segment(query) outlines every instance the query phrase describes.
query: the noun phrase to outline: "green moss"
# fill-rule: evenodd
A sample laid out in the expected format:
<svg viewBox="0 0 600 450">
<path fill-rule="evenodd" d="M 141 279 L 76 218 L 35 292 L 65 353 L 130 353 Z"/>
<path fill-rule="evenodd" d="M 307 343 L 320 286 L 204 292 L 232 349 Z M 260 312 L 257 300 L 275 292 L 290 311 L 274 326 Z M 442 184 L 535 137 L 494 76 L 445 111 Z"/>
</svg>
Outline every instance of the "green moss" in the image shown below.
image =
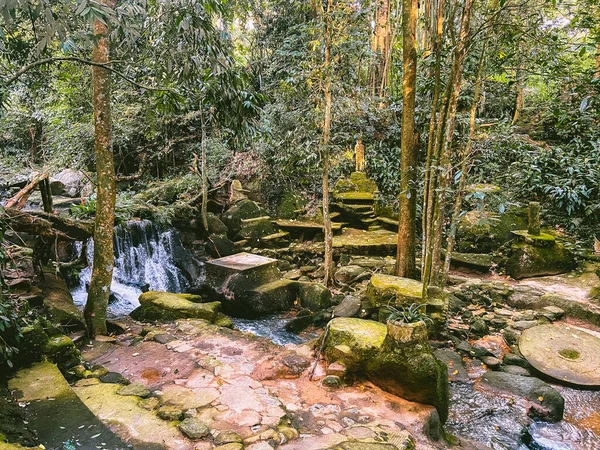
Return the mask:
<svg viewBox="0 0 600 450">
<path fill-rule="evenodd" d="M 508 242 L 514 238 L 511 232 L 515 230 L 527 228 L 527 211 L 524 209 L 512 209 L 502 214 L 496 214 L 485 211 L 476 210 L 465 213 L 460 219 L 457 231 L 457 251 L 465 253 L 490 253 L 497 250 L 500 246 Z"/>
<path fill-rule="evenodd" d="M 387 305 L 390 302 L 396 305 L 407 305 L 413 303 L 423 303 L 423 297 L 422 292 L 423 288 L 422 283 L 415 280 L 388 275 L 380 274 L 374 274 L 371 278 L 366 291 L 367 299 L 370 307 L 375 308 Z"/>
<path fill-rule="evenodd" d="M 372 201 L 376 199 L 373 193 L 367 192 L 353 191 L 348 192 L 342 192 L 334 194 L 334 198 L 337 200 L 346 201 Z"/>
<path fill-rule="evenodd" d="M 72 340 L 67 336 L 56 336 L 49 339 L 46 345 L 45 352 L 51 360 L 57 364 L 62 370 L 64 370 L 77 365 L 81 362 L 81 356 L 79 351 L 75 346 Z"/>
<path fill-rule="evenodd" d="M 324 351 L 326 356 L 329 361 L 333 362 L 338 360 L 344 363 L 349 370 L 354 371 L 358 371 L 362 370 L 365 361 L 374 356 L 381 348 L 387 334 L 387 327 L 383 324 L 378 322 L 353 318 L 335 318 L 329 322 L 329 328 Z"/>
<path fill-rule="evenodd" d="M 140 307 L 136 308 L 131 314 L 134 319 L 143 321 L 166 320 L 174 320 L 184 318 L 197 318 L 213 322 L 222 305 L 218 302 L 202 303 L 194 302 L 201 300 L 200 296 L 188 294 L 175 294 L 164 292 L 150 291 L 139 295 Z M 190 302 L 190 298 L 194 300 Z"/>
<path fill-rule="evenodd" d="M 531 234 L 526 230 L 516 230 L 511 233 L 523 239 L 527 242 L 527 241 L 538 242 L 538 241 L 543 242 L 552 242 L 556 241 L 555 236 L 547 233 L 541 233 L 538 235 Z"/>
</svg>

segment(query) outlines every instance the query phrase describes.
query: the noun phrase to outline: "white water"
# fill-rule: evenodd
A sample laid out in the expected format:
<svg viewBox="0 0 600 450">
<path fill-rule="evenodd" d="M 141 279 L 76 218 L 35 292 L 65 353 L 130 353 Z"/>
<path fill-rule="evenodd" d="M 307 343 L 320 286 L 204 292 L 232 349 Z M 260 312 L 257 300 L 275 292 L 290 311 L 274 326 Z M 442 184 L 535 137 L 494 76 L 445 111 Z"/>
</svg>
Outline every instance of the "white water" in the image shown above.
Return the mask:
<svg viewBox="0 0 600 450">
<path fill-rule="evenodd" d="M 115 228 L 115 260 L 111 290 L 116 300 L 109 302 L 108 313 L 110 318 L 121 317 L 128 314 L 139 305 L 138 297 L 142 292 L 142 287 L 146 286 L 149 290 L 167 291 L 176 293 L 185 291 L 189 284 L 180 269 L 176 266 L 173 258 L 177 236 L 175 231 L 158 231 L 148 219 L 140 221 L 130 221 L 126 225 Z M 87 287 L 90 281 L 93 256 L 93 239 L 87 241 L 86 258 L 89 266 L 81 271 L 79 283 L 72 291 L 73 298 L 76 305 L 82 308 L 87 300 Z M 79 242 L 75 244 L 77 255 L 81 255 L 83 244 Z"/>
</svg>

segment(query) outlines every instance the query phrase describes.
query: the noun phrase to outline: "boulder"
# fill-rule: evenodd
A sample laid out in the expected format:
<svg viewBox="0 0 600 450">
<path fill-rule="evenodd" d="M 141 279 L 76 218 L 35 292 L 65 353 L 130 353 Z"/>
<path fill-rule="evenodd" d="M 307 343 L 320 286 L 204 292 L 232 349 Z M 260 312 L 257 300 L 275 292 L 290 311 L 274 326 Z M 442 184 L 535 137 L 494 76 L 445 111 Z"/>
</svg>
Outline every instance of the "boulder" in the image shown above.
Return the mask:
<svg viewBox="0 0 600 450">
<path fill-rule="evenodd" d="M 168 321 L 186 318 L 199 318 L 210 322 L 214 322 L 220 310 L 221 305 L 219 302 L 201 303 L 202 297 L 191 294 L 175 294 L 166 292 L 154 291 L 150 291 L 141 294 L 139 298 L 140 306 L 129 314 L 135 319 L 142 321 L 150 321 L 161 320 Z"/>
<path fill-rule="evenodd" d="M 364 275 L 370 272 L 367 268 L 356 265 L 349 265 L 347 266 L 343 266 L 337 269 L 334 276 L 335 280 L 340 283 L 345 284 L 350 284 L 359 278 Z"/>
<path fill-rule="evenodd" d="M 334 307 L 333 314 L 334 312 L 334 317 L 352 317 L 356 316 L 359 312 L 361 307 L 361 300 L 351 295 L 346 295 L 341 303 Z"/>
<path fill-rule="evenodd" d="M 208 239 L 205 245 L 205 249 L 207 253 L 213 257 L 217 257 L 218 258 L 228 256 L 233 254 L 235 245 L 228 237 L 226 234 L 211 234 Z"/>
<path fill-rule="evenodd" d="M 46 344 L 45 353 L 57 366 L 63 370 L 68 369 L 77 365 L 80 364 L 81 359 L 81 355 L 73 342 L 68 336 L 61 335 L 57 336 L 51 337 Z"/>
<path fill-rule="evenodd" d="M 213 213 L 207 213 L 208 230 L 209 234 L 226 235 L 229 230 L 225 224 Z"/>
<path fill-rule="evenodd" d="M 256 245 L 260 242 L 262 238 L 275 234 L 275 228 L 269 216 L 264 216 L 248 219 L 242 219 L 240 225 L 240 229 L 237 236 L 242 239 L 248 240 L 250 245 Z"/>
<path fill-rule="evenodd" d="M 82 172 L 69 169 L 65 169 L 52 177 L 50 181 L 50 185 L 53 195 L 62 195 L 73 198 L 80 196 L 82 188 L 84 184 L 84 176 Z"/>
<path fill-rule="evenodd" d="M 435 357 L 428 342 L 426 325 L 422 322 L 414 324 L 401 324 L 388 322 L 387 326 L 388 332 L 381 349 L 374 358 L 367 361 L 366 366 L 366 373 L 373 382 L 383 389 L 393 394 L 411 401 L 435 406 L 442 422 L 447 421 L 449 408 L 449 393 L 448 374 L 446 365 Z"/>
<path fill-rule="evenodd" d="M 252 318 L 290 309 L 296 300 L 298 293 L 298 282 L 281 278 L 281 274 L 277 266 L 278 260 L 248 253 L 241 253 L 210 261 L 206 265 L 206 281 L 197 290 L 208 299 L 221 301 L 225 313 L 237 317 Z"/>
<path fill-rule="evenodd" d="M 527 400 L 529 403 L 529 410 L 534 405 L 542 408 L 547 413 L 545 418 L 552 422 L 562 420 L 564 409 L 564 399 L 559 392 L 546 383 L 534 377 L 526 377 L 504 372 L 488 372 L 481 378 L 481 383 L 485 386 L 501 391 L 509 393 Z M 539 418 L 539 409 L 534 409 Z"/>
<path fill-rule="evenodd" d="M 552 236 L 543 233 L 539 236 L 528 236 L 526 242 L 521 241 L 513 243 L 511 247 L 510 256 L 505 265 L 505 270 L 512 278 L 517 279 L 548 275 L 554 275 L 568 272 L 576 267 L 576 262 L 572 253 L 561 244 L 555 241 Z"/>
<path fill-rule="evenodd" d="M 445 421 L 448 415 L 448 404 L 449 398 L 447 369 L 443 362 L 437 360 L 434 356 L 427 340 L 427 329 L 425 323 L 409 324 L 400 324 L 388 322 L 387 326 L 379 322 L 350 318 L 336 318 L 329 322 L 329 330 L 325 341 L 324 354 L 330 363 L 338 362 L 344 365 L 350 373 L 362 373 L 381 388 L 393 394 L 412 401 L 432 405 L 437 408 L 441 419 Z"/>
<path fill-rule="evenodd" d="M 248 199 L 242 199 L 237 202 L 223 214 L 222 219 L 223 223 L 227 226 L 232 236 L 238 235 L 242 227 L 242 220 L 245 220 L 254 218 L 268 216 L 266 210 L 256 203 Z"/>
<path fill-rule="evenodd" d="M 470 211 L 461 216 L 457 229 L 456 238 L 457 251 L 464 253 L 490 253 L 496 251 L 499 247 L 513 239 L 511 231 L 525 228 L 527 225 L 527 209 L 512 209 L 502 214 L 497 214 L 479 210 Z"/>
<path fill-rule="evenodd" d="M 369 359 L 373 358 L 380 350 L 387 334 L 387 330 L 386 325 L 378 322 L 353 318 L 334 318 L 328 325 L 329 329 L 325 343 L 324 349 L 324 353 L 328 361 L 333 362 L 339 361 L 347 367 L 349 371 L 356 372 L 364 368 L 365 362 Z"/>
<path fill-rule="evenodd" d="M 83 316 L 81 312 L 75 305 L 71 294 L 64 280 L 60 274 L 57 275 L 53 268 L 43 268 L 44 281 L 41 286 L 44 296 L 44 306 L 47 312 L 52 319 L 64 326 L 78 328 L 85 328 L 85 324 Z"/>
<path fill-rule="evenodd" d="M 318 312 L 329 307 L 331 304 L 332 295 L 329 289 L 320 283 L 298 283 L 298 291 L 300 303 L 300 306 L 308 309 L 313 312 Z"/>
<path fill-rule="evenodd" d="M 367 302 L 371 308 L 377 308 L 391 304 L 398 306 L 406 306 L 415 303 L 424 303 L 422 292 L 423 288 L 422 283 L 415 280 L 388 275 L 378 274 L 374 274 L 371 278 L 366 291 Z"/>
</svg>

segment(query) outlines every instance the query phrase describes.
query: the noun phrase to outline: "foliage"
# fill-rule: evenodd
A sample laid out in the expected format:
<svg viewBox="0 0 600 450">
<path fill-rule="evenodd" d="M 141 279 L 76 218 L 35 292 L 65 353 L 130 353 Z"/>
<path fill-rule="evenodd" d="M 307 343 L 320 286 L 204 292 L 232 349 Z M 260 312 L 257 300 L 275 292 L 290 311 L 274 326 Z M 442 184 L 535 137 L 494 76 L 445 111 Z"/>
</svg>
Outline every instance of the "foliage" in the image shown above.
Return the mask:
<svg viewBox="0 0 600 450">
<path fill-rule="evenodd" d="M 433 322 L 431 318 L 424 311 L 426 305 L 424 304 L 413 303 L 406 307 L 402 305 L 398 308 L 390 304 L 387 305 L 387 309 L 392 312 L 388 317 L 387 321 L 398 322 L 409 324 L 423 322 L 427 324 L 432 324 Z"/>
<path fill-rule="evenodd" d="M 139 207 L 139 203 L 137 203 L 129 193 L 122 192 L 117 194 L 117 199 L 115 211 L 115 219 L 116 225 L 122 224 L 134 218 Z M 70 212 L 75 218 L 84 219 L 95 218 L 97 205 L 95 195 L 93 196 L 82 200 L 81 204 L 72 205 L 70 208 Z"/>
<path fill-rule="evenodd" d="M 4 247 L 4 233 L 5 229 L 4 210 L 0 205 L 0 369 L 6 366 L 13 368 L 13 360 L 18 352 L 18 346 L 22 337 L 21 332 L 21 322 L 19 314 L 14 305 L 9 298 L 4 296 L 4 284 L 2 276 L 2 272 L 6 263 L 6 255 Z"/>
</svg>

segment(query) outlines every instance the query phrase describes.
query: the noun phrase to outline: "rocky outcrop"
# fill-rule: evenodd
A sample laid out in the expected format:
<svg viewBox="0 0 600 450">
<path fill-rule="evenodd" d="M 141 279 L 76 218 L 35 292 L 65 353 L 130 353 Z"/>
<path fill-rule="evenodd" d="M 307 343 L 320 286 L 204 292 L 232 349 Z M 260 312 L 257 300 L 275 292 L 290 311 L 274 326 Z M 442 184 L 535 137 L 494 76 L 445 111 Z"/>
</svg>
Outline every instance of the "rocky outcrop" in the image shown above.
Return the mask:
<svg viewBox="0 0 600 450">
<path fill-rule="evenodd" d="M 44 297 L 44 306 L 47 312 L 52 319 L 64 326 L 78 328 L 85 328 L 85 324 L 82 313 L 75 305 L 71 294 L 64 280 L 61 275 L 56 273 L 54 269 L 47 267 L 43 271 L 44 280 L 40 285 L 43 291 Z"/>
<path fill-rule="evenodd" d="M 526 228 L 527 224 L 527 213 L 526 209 L 511 209 L 502 214 L 496 214 L 480 210 L 476 210 L 470 211 L 461 216 L 457 230 L 456 240 L 458 252 L 469 253 L 490 253 L 495 251 L 503 245 L 513 239 L 511 231 Z"/>
</svg>

